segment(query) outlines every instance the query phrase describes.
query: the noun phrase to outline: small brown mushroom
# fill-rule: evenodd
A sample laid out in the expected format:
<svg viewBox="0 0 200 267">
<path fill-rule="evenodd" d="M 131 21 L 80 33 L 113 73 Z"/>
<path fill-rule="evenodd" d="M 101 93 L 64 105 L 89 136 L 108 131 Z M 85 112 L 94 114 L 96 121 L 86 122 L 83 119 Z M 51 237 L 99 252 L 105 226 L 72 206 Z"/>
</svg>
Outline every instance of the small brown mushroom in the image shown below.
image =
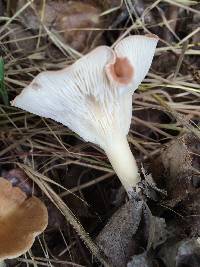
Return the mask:
<svg viewBox="0 0 200 267">
<path fill-rule="evenodd" d="M 36 236 L 43 232 L 47 226 L 48 222 L 48 216 L 47 209 L 43 203 L 38 198 L 34 197 L 27 198 L 26 194 L 22 190 L 17 187 L 13 187 L 11 183 L 4 178 L 0 178 L 0 266 L 4 266 L 4 259 L 11 259 L 17 257 L 21 255 L 30 249 L 34 241 Z"/>
</svg>

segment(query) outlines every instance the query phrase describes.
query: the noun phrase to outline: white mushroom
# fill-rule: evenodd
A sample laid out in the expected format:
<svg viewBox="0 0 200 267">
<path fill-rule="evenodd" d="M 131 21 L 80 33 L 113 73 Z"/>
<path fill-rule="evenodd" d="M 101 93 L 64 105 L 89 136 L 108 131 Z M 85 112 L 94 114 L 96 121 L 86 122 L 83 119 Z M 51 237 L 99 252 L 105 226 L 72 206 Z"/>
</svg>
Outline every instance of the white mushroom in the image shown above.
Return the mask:
<svg viewBox="0 0 200 267">
<path fill-rule="evenodd" d="M 100 146 L 106 153 L 113 167 L 125 188 L 129 193 L 138 181 L 139 177 L 136 162 L 132 154 L 127 140 L 127 136 L 130 126 L 132 114 L 132 95 L 144 78 L 148 71 L 152 61 L 158 39 L 157 37 L 141 36 L 131 36 L 122 40 L 115 46 L 114 50 L 106 46 L 100 46 L 78 60 L 74 64 L 59 71 L 48 71 L 40 73 L 13 101 L 12 105 L 41 116 L 52 119 L 63 124 L 78 134 L 86 141 L 92 142 Z"/>
</svg>

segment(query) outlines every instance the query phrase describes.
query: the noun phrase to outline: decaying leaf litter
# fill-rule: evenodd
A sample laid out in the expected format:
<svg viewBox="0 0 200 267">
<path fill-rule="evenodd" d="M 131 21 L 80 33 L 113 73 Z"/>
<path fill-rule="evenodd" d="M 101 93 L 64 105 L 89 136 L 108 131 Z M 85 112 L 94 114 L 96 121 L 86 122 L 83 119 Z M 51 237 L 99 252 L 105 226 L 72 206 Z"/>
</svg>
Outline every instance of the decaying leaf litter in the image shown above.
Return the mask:
<svg viewBox="0 0 200 267">
<path fill-rule="evenodd" d="M 124 266 L 199 266 L 200 259 L 199 246 L 199 146 L 199 46 L 200 5 L 195 1 L 128 1 L 46 1 L 20 1 L 0 1 L 1 25 L 0 32 L 1 55 L 5 64 L 0 70 L 2 103 L 0 107 L 1 175 L 30 194 L 34 194 L 45 202 L 49 211 L 49 225 L 46 231 L 38 238 L 30 251 L 23 257 L 7 262 L 8 266 L 22 266 L 35 264 L 49 266 Z M 141 192 L 129 202 L 103 151 L 92 144 L 83 142 L 78 136 L 65 127 L 50 120 L 38 117 L 7 105 L 4 100 L 7 93 L 10 101 L 42 70 L 58 70 L 73 62 L 84 54 L 101 44 L 112 45 L 119 39 L 131 34 L 145 34 L 154 32 L 160 39 L 150 72 L 134 95 L 132 123 L 128 138 L 140 169 L 143 180 L 140 184 Z"/>
</svg>

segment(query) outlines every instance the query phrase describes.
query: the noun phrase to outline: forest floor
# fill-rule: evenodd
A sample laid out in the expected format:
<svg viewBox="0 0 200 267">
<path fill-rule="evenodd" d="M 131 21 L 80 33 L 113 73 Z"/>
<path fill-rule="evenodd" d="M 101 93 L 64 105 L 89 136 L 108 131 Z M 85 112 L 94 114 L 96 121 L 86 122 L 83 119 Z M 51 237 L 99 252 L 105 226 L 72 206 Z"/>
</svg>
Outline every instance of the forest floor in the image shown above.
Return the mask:
<svg viewBox="0 0 200 267">
<path fill-rule="evenodd" d="M 0 1 L 0 175 L 20 187 L 29 195 L 33 194 L 44 201 L 49 210 L 49 224 L 44 233 L 37 238 L 31 250 L 25 255 L 13 260 L 7 260 L 8 266 L 78 266 L 179 267 L 200 267 L 200 87 L 200 1 L 180 0 L 134 0 L 106 0 L 62 1 L 47 0 L 39 1 L 13 0 Z M 127 197 L 104 152 L 93 144 L 84 142 L 81 138 L 66 127 L 51 120 L 42 118 L 10 106 L 10 101 L 42 70 L 58 70 L 68 65 L 98 45 L 111 45 L 124 35 L 155 33 L 160 38 L 150 71 L 133 96 L 133 116 L 128 139 L 137 161 L 142 179 L 140 184 L 141 192 L 132 201 L 128 201 Z"/>
</svg>

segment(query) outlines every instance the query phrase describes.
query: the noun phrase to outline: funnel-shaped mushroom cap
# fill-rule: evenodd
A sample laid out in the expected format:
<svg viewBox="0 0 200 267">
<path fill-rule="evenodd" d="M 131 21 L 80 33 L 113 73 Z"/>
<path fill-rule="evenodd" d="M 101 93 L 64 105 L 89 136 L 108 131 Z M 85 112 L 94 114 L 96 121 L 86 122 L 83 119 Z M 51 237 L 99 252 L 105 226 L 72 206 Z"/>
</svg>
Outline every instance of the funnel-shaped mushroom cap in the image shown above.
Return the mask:
<svg viewBox="0 0 200 267">
<path fill-rule="evenodd" d="M 23 90 L 21 94 L 14 99 L 11 105 L 21 108 L 38 115 L 55 120 L 67 126 L 87 141 L 93 142 L 105 149 L 112 140 L 113 134 L 122 136 L 126 136 L 129 130 L 132 113 L 132 94 L 147 73 L 151 63 L 155 50 L 157 39 L 144 36 L 133 36 L 124 39 L 118 43 L 114 50 L 106 46 L 101 46 L 97 48 L 77 61 L 72 65 L 60 71 L 49 71 L 40 73 L 32 82 L 32 83 Z"/>
<path fill-rule="evenodd" d="M 127 135 L 131 117 L 131 99 L 130 95 L 122 94 L 122 89 L 111 86 L 104 69 L 107 64 L 114 60 L 114 52 L 108 47 L 102 45 L 77 61 L 71 66 L 59 71 L 51 72 L 49 71 L 40 73 L 32 82 L 28 87 L 23 90 L 21 94 L 14 99 L 12 105 L 16 106 L 38 115 L 53 119 L 67 126 L 87 141 L 93 142 L 104 148 L 114 131 L 122 131 L 123 135 Z"/>
<path fill-rule="evenodd" d="M 0 177 L 0 261 L 17 257 L 21 255 L 31 248 L 36 236 L 43 232 L 47 225 L 48 221 L 48 217 L 47 210 L 45 206 L 38 198 L 34 197 L 27 199 L 26 194 L 16 187 L 12 187 L 12 184 L 8 181 Z"/>
</svg>

